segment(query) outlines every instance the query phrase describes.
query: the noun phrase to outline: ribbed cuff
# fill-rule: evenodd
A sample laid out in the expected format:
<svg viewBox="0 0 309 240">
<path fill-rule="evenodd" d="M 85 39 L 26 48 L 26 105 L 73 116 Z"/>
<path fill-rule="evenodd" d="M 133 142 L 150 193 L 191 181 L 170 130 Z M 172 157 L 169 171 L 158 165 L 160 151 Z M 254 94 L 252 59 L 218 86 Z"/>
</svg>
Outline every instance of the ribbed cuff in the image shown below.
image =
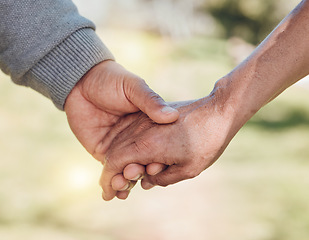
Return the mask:
<svg viewBox="0 0 309 240">
<path fill-rule="evenodd" d="M 27 86 L 28 86 L 39 92 L 52 100 L 55 105 L 58 109 L 63 110 L 65 101 L 70 92 L 79 80 L 95 65 L 105 60 L 115 60 L 112 54 L 102 42 L 92 28 L 84 28 L 75 32 L 64 41 L 52 50 L 33 67 L 24 77 Z"/>
</svg>

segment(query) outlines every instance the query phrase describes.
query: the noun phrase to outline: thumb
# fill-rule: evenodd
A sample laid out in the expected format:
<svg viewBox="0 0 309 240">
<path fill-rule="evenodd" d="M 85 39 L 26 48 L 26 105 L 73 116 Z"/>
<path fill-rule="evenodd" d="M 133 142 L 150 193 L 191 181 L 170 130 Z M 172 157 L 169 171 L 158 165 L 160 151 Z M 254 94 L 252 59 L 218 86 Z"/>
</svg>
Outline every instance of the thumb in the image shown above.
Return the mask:
<svg viewBox="0 0 309 240">
<path fill-rule="evenodd" d="M 135 78 L 135 83 L 130 86 L 125 86 L 125 93 L 128 100 L 151 118 L 154 122 L 164 124 L 175 122 L 179 116 L 179 111 L 167 105 L 167 103 L 145 83 L 146 82 L 138 77 L 137 82 Z"/>
</svg>

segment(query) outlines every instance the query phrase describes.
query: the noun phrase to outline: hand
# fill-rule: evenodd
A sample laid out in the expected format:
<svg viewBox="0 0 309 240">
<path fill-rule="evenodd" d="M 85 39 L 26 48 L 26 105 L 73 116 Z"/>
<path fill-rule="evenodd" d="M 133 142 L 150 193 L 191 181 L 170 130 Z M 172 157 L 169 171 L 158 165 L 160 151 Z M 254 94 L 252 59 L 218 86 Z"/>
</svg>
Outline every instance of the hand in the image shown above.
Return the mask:
<svg viewBox="0 0 309 240">
<path fill-rule="evenodd" d="M 150 120 L 145 114 L 139 113 L 134 114 L 123 120 L 127 123 L 127 128 L 121 132 L 117 131 L 117 135 L 107 151 L 106 160 L 101 179 L 101 185 L 103 189 L 103 199 L 108 200 L 113 199 L 119 189 L 118 183 L 126 181 L 121 175 L 123 171 L 126 178 L 127 167 L 132 163 L 151 166 L 155 163 L 167 166 L 165 170 L 153 176 L 148 174 L 142 181 L 142 188 L 148 189 L 155 185 L 166 186 L 187 179 L 195 177 L 217 160 L 237 131 L 232 125 L 234 115 L 232 109 L 224 105 L 224 99 L 220 99 L 212 94 L 205 98 L 195 101 L 180 103 L 174 105 L 180 111 L 180 118 L 174 123 L 166 125 L 159 125 Z M 113 130 L 109 133 L 113 135 Z"/>
<path fill-rule="evenodd" d="M 111 134 L 107 135 L 117 122 L 119 131 L 127 126 L 120 124 L 122 118 L 127 115 L 141 110 L 157 123 L 170 123 L 176 121 L 179 115 L 178 111 L 170 107 L 164 102 L 162 98 L 151 90 L 142 79 L 124 69 L 122 66 L 113 61 L 104 61 L 91 69 L 77 84 L 66 99 L 65 110 L 70 127 L 77 138 L 90 154 L 103 163 L 104 162 L 105 154 L 112 140 Z M 138 166 L 138 172 L 143 173 L 145 168 Z"/>
<path fill-rule="evenodd" d="M 143 178 L 146 174 L 151 175 L 155 175 L 164 170 L 167 167 L 163 164 L 157 163 L 152 163 L 144 167 L 143 165 L 137 164 L 130 164 L 125 167 L 122 174 L 117 174 L 117 175 L 113 177 L 111 184 L 112 188 L 116 191 L 116 197 L 120 199 L 125 200 L 129 195 L 131 190 L 135 185 L 137 181 Z M 149 189 L 152 187 L 148 188 Z"/>
</svg>

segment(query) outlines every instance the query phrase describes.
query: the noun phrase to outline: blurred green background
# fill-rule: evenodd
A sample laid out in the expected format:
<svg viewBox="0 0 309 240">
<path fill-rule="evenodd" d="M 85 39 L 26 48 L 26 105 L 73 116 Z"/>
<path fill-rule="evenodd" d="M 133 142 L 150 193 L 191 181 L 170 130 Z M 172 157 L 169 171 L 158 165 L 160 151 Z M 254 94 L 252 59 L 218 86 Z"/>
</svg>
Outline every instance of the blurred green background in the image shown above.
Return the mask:
<svg viewBox="0 0 309 240">
<path fill-rule="evenodd" d="M 195 179 L 182 182 L 167 188 L 156 188 L 150 191 L 143 191 L 139 186 L 134 189 L 129 199 L 125 201 L 102 202 L 98 183 L 102 166 L 89 156 L 73 136 L 66 122 L 65 114 L 55 109 L 51 102 L 33 91 L 13 84 L 3 73 L 0 77 L 0 148 L 1 155 L 0 168 L 0 240 L 50 240 L 158 240 L 206 240 L 242 239 L 247 240 L 307 240 L 309 236 L 309 173 L 309 136 L 308 83 L 303 80 L 286 91 L 274 101 L 259 111 L 257 115 L 244 126 L 217 163 Z M 298 2 L 282 0 L 192 0 L 188 1 L 156 0 L 133 0 L 97 1 L 75 0 L 82 14 L 92 19 L 98 26 L 98 33 L 120 63 L 146 80 L 152 88 L 169 101 L 191 99 L 205 96 L 211 91 L 215 81 L 226 74 L 248 54 Z"/>
</svg>

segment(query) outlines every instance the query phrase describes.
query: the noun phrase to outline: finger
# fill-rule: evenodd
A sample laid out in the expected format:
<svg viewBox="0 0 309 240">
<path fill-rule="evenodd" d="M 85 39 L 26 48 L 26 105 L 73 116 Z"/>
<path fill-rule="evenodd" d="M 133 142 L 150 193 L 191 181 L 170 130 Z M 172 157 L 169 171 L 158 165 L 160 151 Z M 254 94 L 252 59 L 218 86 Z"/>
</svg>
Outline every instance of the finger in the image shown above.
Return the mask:
<svg viewBox="0 0 309 240">
<path fill-rule="evenodd" d="M 102 176 L 100 182 L 101 187 L 102 185 L 103 193 L 102 197 L 106 200 L 110 200 L 114 198 L 117 192 L 112 188 L 111 182 L 113 177 L 120 173 L 124 171 L 125 167 L 133 163 L 136 163 L 135 166 L 139 164 L 144 164 L 146 165 L 152 163 L 152 158 L 149 154 L 141 152 L 136 152 L 136 142 L 133 143 L 120 150 L 107 152 L 105 164 L 103 170 Z M 134 175 L 136 174 L 131 174 Z M 127 176 L 130 177 L 132 176 Z"/>
<path fill-rule="evenodd" d="M 108 131 L 104 138 L 96 148 L 95 152 L 102 155 L 106 153 L 112 142 L 118 134 L 128 127 L 128 126 L 133 123 L 136 119 L 135 115 L 131 114 L 132 115 L 129 115 L 125 118 L 120 118 L 120 120 L 112 127 L 110 131 Z M 104 161 L 101 162 L 104 164 Z"/>
<path fill-rule="evenodd" d="M 132 103 L 150 117 L 154 122 L 163 124 L 175 122 L 179 116 L 179 111 L 167 105 L 163 99 L 151 89 L 149 87 L 144 80 L 138 79 L 137 83 L 132 86 L 129 86 L 125 89 L 127 97 Z"/>
<path fill-rule="evenodd" d="M 127 199 L 128 195 L 129 197 L 130 191 L 120 191 L 122 192 L 117 192 L 116 197 L 121 200 L 123 200 Z"/>
<path fill-rule="evenodd" d="M 121 174 L 118 174 L 112 178 L 112 182 L 111 183 L 113 190 L 118 191 L 125 191 L 129 189 L 130 185 L 130 181 L 124 178 L 125 177 Z"/>
<path fill-rule="evenodd" d="M 127 190 L 123 191 L 119 191 L 116 193 L 116 197 L 119 199 L 124 200 L 129 196 L 131 189 L 135 186 L 137 182 L 135 181 L 129 181 L 129 188 L 128 186 Z"/>
<path fill-rule="evenodd" d="M 136 181 L 140 180 L 143 176 L 145 172 L 145 167 L 143 165 L 137 164 L 130 164 L 126 166 L 123 171 L 123 175 L 125 179 Z"/>
<path fill-rule="evenodd" d="M 102 197 L 105 201 L 109 201 L 113 199 L 116 195 L 117 191 L 112 188 L 112 178 L 118 174 L 116 171 L 116 173 L 110 170 L 109 169 L 109 165 L 107 164 L 104 165 L 100 180 L 100 186 L 101 186 L 103 191 L 102 193 Z"/>
<path fill-rule="evenodd" d="M 152 176 L 157 174 L 161 172 L 165 169 L 166 169 L 167 166 L 163 164 L 159 163 L 152 163 L 146 166 L 146 170 L 147 174 Z"/>
<path fill-rule="evenodd" d="M 148 185 L 145 187 L 152 185 L 166 186 L 177 183 L 178 182 L 192 177 L 190 176 L 189 178 L 189 173 L 183 171 L 183 167 L 178 165 L 171 165 L 163 171 L 153 176 L 146 175 L 148 176 L 146 177 L 145 177 L 143 186 Z"/>
<path fill-rule="evenodd" d="M 146 178 L 142 179 L 141 183 L 141 187 L 145 190 L 149 190 L 155 186 L 156 185 L 151 184 L 147 178 L 145 177 Z"/>
<path fill-rule="evenodd" d="M 130 181 L 124 178 L 122 174 L 119 174 L 114 177 L 113 176 L 112 183 L 112 188 L 118 192 L 124 192 L 129 191 L 136 185 L 137 181 Z"/>
</svg>

